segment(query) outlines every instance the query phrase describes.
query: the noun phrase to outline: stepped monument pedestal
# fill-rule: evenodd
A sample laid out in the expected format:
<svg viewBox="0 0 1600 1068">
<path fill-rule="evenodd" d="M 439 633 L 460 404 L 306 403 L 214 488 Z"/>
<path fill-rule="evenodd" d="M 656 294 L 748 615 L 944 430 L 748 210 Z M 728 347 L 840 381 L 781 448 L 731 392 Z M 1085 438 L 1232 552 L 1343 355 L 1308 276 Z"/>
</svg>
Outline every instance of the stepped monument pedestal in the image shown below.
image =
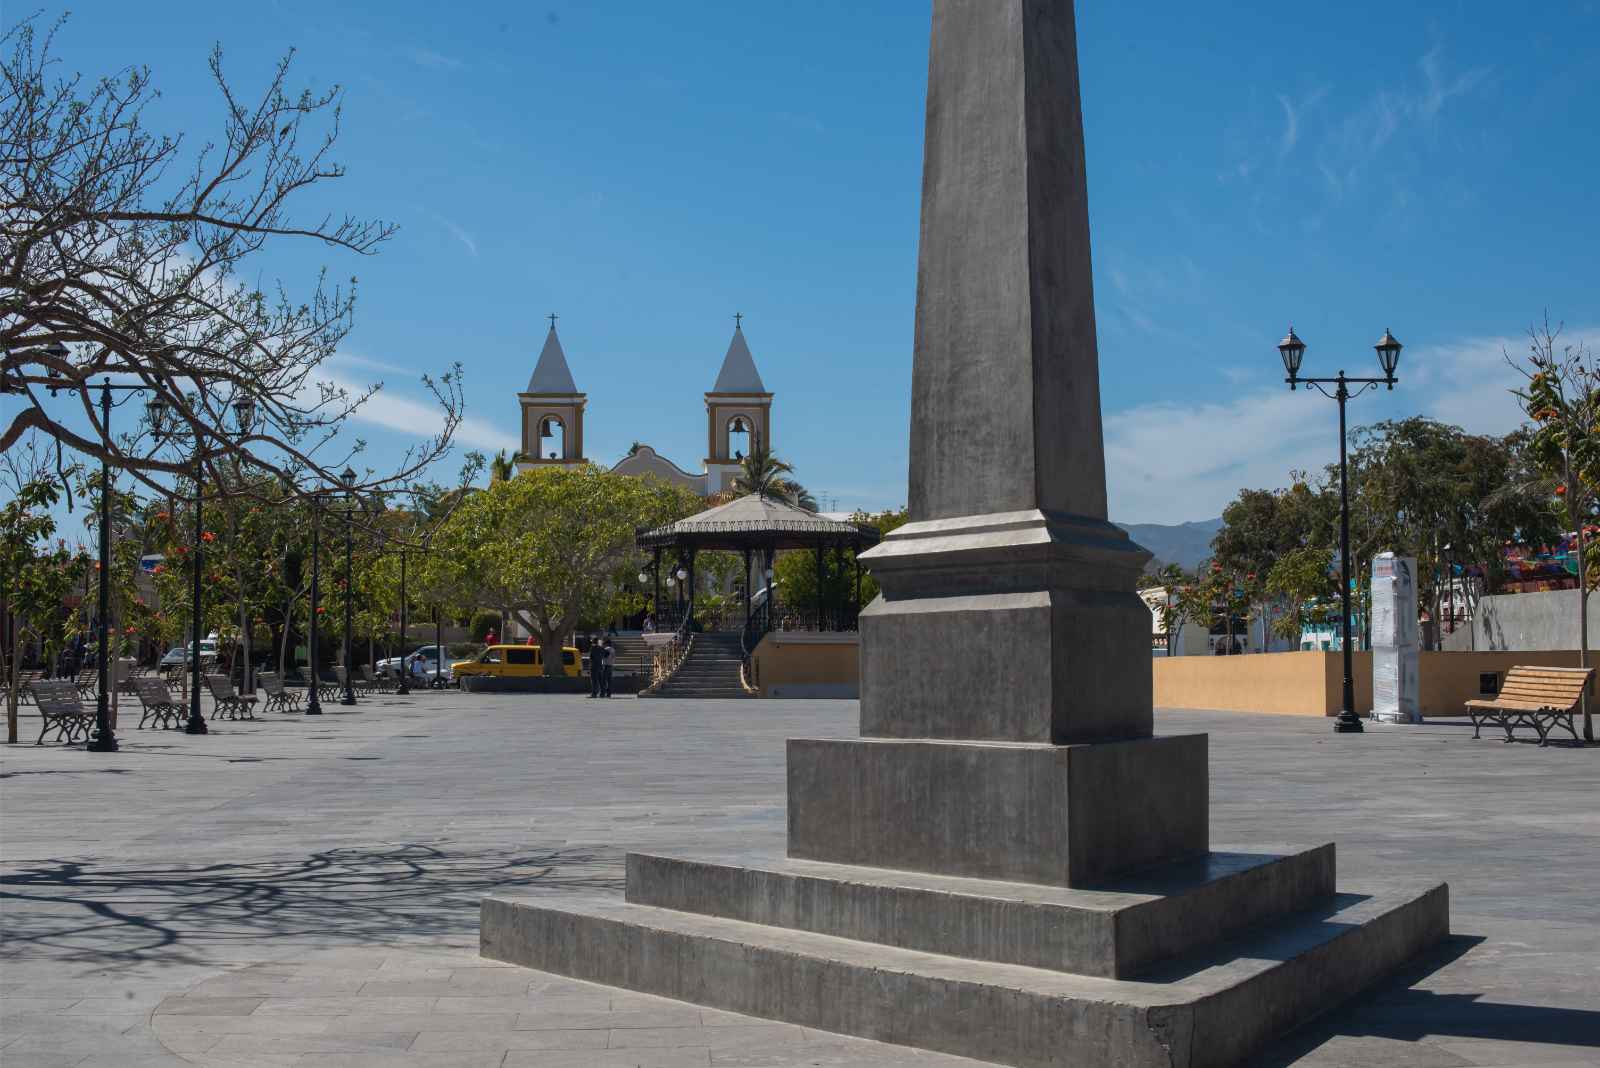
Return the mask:
<svg viewBox="0 0 1600 1068">
<path fill-rule="evenodd" d="M 1207 736 L 1153 736 L 1148 611 L 1133 590 L 1147 554 L 1108 522 L 1073 5 L 1069 0 L 934 0 L 913 387 L 909 522 L 864 556 L 883 594 L 861 617 L 861 738 L 788 742 L 788 855 L 680 858 L 630 854 L 624 899 L 592 894 L 489 897 L 482 906 L 483 955 L 563 975 L 825 1030 L 1015 1065 L 1227 1065 L 1389 972 L 1448 933 L 1448 888 L 1430 882 L 1338 892 L 1332 844 L 1215 847 L 1209 842 Z"/>
</svg>

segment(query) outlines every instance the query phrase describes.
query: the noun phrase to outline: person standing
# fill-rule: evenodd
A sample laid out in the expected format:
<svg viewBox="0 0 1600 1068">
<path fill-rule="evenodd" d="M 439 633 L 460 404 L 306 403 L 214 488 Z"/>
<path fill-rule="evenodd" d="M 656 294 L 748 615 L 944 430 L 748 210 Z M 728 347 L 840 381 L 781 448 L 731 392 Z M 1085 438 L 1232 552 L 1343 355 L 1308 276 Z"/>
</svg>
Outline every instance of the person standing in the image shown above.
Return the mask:
<svg viewBox="0 0 1600 1068">
<path fill-rule="evenodd" d="M 588 654 L 591 685 L 590 698 L 601 697 L 605 674 L 604 659 L 604 650 L 598 638 L 591 638 Z"/>
<path fill-rule="evenodd" d="M 610 639 L 606 638 L 603 643 L 602 678 L 602 696 L 608 698 L 612 696 L 612 683 L 614 667 L 614 648 Z"/>
</svg>

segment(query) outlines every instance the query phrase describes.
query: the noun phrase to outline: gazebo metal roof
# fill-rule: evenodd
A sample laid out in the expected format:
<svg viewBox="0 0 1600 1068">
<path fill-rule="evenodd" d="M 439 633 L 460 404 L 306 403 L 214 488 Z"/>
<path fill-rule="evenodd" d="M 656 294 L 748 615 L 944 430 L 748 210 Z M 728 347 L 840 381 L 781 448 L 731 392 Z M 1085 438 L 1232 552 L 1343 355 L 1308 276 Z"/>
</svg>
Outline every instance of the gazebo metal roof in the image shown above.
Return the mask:
<svg viewBox="0 0 1600 1068">
<path fill-rule="evenodd" d="M 639 546 L 648 548 L 680 546 L 697 550 L 802 549 L 847 545 L 859 548 L 877 543 L 879 535 L 875 528 L 827 518 L 779 499 L 752 494 L 664 526 L 641 532 L 636 539 Z"/>
</svg>

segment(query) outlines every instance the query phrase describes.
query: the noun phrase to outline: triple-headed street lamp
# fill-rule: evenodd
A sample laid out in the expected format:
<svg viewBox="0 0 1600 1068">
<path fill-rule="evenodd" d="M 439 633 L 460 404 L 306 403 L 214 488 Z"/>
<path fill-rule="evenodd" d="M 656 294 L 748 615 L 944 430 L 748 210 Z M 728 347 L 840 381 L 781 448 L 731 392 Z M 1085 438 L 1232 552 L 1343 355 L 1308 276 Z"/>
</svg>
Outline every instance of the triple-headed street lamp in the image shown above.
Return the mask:
<svg viewBox="0 0 1600 1068">
<path fill-rule="evenodd" d="M 1278 346 L 1291 391 L 1301 383 L 1312 387 L 1325 396 L 1337 401 L 1339 409 L 1340 487 L 1341 503 L 1341 583 L 1343 674 L 1342 708 L 1335 722 L 1335 731 L 1341 733 L 1362 732 L 1363 726 L 1355 710 L 1353 671 L 1350 540 L 1346 439 L 1346 402 L 1381 384 L 1392 391 L 1397 381 L 1395 373 L 1403 345 L 1388 330 L 1374 347 L 1384 374 L 1382 378 L 1348 378 L 1342 369 L 1336 378 L 1306 378 L 1298 375 L 1307 346 L 1291 329 Z M 1350 385 L 1360 386 L 1352 394 Z M 1332 385 L 1333 392 L 1324 387 Z"/>
<path fill-rule="evenodd" d="M 204 443 L 195 432 L 172 432 L 167 428 L 173 404 L 158 391 L 146 406 L 153 439 L 158 443 L 165 438 L 176 440 L 187 438 L 194 447 L 194 526 L 193 571 L 191 597 L 192 645 L 190 662 L 191 678 L 188 720 L 184 732 L 196 735 L 209 733 L 200 709 L 201 676 L 202 610 L 203 606 L 202 583 L 204 534 L 202 501 L 203 475 L 202 463 Z M 254 423 L 255 401 L 247 395 L 234 400 L 232 407 L 239 433 L 248 433 Z"/>
</svg>

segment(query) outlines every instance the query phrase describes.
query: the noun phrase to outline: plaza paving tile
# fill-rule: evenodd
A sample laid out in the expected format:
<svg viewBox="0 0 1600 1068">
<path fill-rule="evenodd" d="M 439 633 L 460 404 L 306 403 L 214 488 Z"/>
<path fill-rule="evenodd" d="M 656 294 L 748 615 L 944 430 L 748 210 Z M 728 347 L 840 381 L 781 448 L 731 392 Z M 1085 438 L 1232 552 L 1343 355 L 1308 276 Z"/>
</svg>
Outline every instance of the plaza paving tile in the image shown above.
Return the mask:
<svg viewBox="0 0 1600 1068">
<path fill-rule="evenodd" d="M 621 893 L 623 852 L 783 849 L 785 737 L 852 737 L 858 710 L 853 702 L 586 702 L 577 698 L 431 694 L 369 700 L 358 711 L 218 724 L 212 736 L 128 730 L 119 755 L 24 745 L 0 749 L 0 1062 L 5 1068 L 326 1065 L 616 1068 L 956 1065 L 977 1063 L 818 1032 L 504 966 L 476 956 L 478 898 L 487 892 L 586 889 Z M 1600 879 L 1600 811 L 1593 792 L 1600 751 L 1476 741 L 1460 723 L 1374 728 L 1363 736 L 1335 736 L 1320 719 L 1160 711 L 1160 732 L 1210 731 L 1214 843 L 1338 842 L 1341 884 L 1412 874 L 1451 882 L 1454 938 L 1403 974 L 1282 1041 L 1259 1060 L 1263 1066 L 1600 1066 L 1600 924 L 1592 898 Z"/>
</svg>

